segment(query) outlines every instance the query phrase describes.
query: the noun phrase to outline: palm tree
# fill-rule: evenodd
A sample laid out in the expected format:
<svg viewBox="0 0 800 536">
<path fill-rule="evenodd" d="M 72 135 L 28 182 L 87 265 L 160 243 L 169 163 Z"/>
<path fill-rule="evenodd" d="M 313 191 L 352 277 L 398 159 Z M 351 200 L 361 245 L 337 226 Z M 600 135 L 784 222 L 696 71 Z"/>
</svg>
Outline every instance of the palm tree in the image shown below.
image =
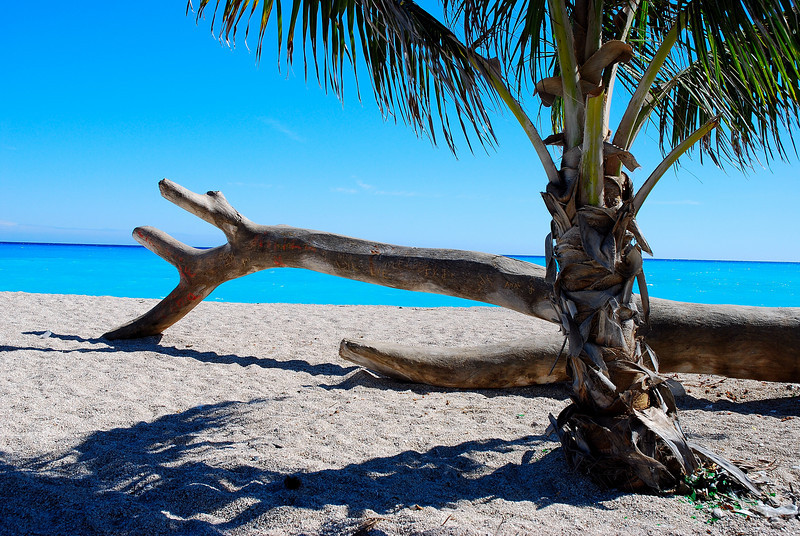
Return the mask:
<svg viewBox="0 0 800 536">
<path fill-rule="evenodd" d="M 419 132 L 455 150 L 457 130 L 469 143 L 494 144 L 488 109 L 506 107 L 520 123 L 542 163 L 547 180 L 543 200 L 553 219 L 546 240 L 547 276 L 566 341 L 564 353 L 573 391 L 573 401 L 553 422 L 569 463 L 605 485 L 638 490 L 674 490 L 704 463 L 716 457 L 688 443 L 679 425 L 674 399 L 657 370 L 659 361 L 640 335 L 640 327 L 648 321 L 649 308 L 641 255 L 651 250 L 636 224 L 637 213 L 659 179 L 690 147 L 717 163 L 746 167 L 758 159 L 787 158 L 783 141 L 797 125 L 800 91 L 800 17 L 796 0 L 443 0 L 443 23 L 410 0 L 293 0 L 290 10 L 278 0 L 229 0 L 214 3 L 212 25 L 226 41 L 234 39 L 241 27 L 258 29 L 257 55 L 261 53 L 266 27 L 273 19 L 277 25 L 277 53 L 292 62 L 296 37 L 302 38 L 304 66 L 340 95 L 344 71 L 366 65 L 377 102 L 385 114 L 397 115 Z M 639 167 L 631 151 L 638 134 L 648 124 L 658 130 L 661 147 L 668 154 L 637 189 L 626 172 Z M 543 138 L 525 109 L 537 105 L 521 98 L 532 91 L 551 112 L 553 134 Z M 610 125 L 611 103 L 625 110 L 618 125 Z M 201 0 L 197 8 L 198 21 L 204 14 L 209 0 Z M 615 103 L 621 93 L 628 102 Z"/>
</svg>

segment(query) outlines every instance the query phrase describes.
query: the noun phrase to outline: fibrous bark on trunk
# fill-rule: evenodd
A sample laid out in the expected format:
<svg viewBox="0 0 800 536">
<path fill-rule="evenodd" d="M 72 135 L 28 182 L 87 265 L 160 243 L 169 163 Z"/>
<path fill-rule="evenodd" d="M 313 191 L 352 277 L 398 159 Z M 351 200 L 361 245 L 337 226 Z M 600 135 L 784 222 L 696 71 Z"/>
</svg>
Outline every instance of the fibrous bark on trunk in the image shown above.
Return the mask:
<svg viewBox="0 0 800 536">
<path fill-rule="evenodd" d="M 580 170 L 573 166 L 566 156 L 563 161 L 561 189 L 553 188 L 543 195 L 553 218 L 547 251 L 548 270 L 554 284 L 554 302 L 567 338 L 565 357 L 567 373 L 572 384 L 572 402 L 552 423 L 561 440 L 568 463 L 604 485 L 627 489 L 672 490 L 698 469 L 698 462 L 680 427 L 675 400 L 663 377 L 658 374 L 658 360 L 637 329 L 648 320 L 649 306 L 642 270 L 642 240 L 633 218 L 631 189 L 625 187 L 626 176 L 608 177 L 609 189 L 604 188 L 601 176 L 598 187 L 589 175 L 603 170 L 602 155 L 598 153 L 596 166 L 586 165 L 591 147 L 584 145 Z M 634 299 L 633 288 L 637 281 L 643 297 L 638 307 Z"/>
</svg>

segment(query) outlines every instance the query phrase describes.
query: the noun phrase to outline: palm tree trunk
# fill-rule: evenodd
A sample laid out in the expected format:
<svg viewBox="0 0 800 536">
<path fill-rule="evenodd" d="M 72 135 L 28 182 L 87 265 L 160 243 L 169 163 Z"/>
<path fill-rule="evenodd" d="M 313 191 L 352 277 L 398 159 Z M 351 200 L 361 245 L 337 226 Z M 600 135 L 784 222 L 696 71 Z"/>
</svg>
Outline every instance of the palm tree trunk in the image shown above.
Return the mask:
<svg viewBox="0 0 800 536">
<path fill-rule="evenodd" d="M 567 161 L 562 171 L 562 189 L 552 188 L 543 196 L 553 218 L 548 244 L 548 268 L 554 283 L 555 305 L 568 338 L 567 353 L 567 370 L 572 383 L 573 403 L 563 411 L 555 422 L 568 462 L 603 485 L 627 489 L 674 490 L 697 466 L 697 462 L 680 428 L 672 395 L 657 371 L 657 359 L 637 331 L 648 320 L 648 303 L 642 270 L 642 246 L 647 247 L 637 228 L 632 207 L 632 190 L 628 176 L 605 177 L 598 204 L 587 204 L 579 183 L 582 174 Z M 637 307 L 632 290 L 638 279 L 643 307 Z"/>
</svg>

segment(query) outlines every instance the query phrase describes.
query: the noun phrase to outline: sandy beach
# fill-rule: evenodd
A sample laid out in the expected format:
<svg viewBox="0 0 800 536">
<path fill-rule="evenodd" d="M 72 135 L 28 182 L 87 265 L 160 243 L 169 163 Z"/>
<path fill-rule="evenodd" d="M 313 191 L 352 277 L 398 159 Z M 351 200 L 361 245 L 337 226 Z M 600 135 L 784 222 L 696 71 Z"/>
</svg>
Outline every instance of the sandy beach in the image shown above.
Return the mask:
<svg viewBox="0 0 800 536">
<path fill-rule="evenodd" d="M 1 292 L 0 301 L 0 534 L 223 534 L 240 535 L 329 534 L 365 535 L 668 534 L 799 534 L 798 518 L 744 517 L 727 511 L 715 522 L 711 508 L 698 508 L 680 496 L 644 496 L 600 489 L 567 469 L 557 443 L 544 435 L 549 413 L 555 414 L 568 403 L 568 388 L 557 385 L 495 391 L 446 390 L 381 378 L 338 358 L 338 344 L 343 337 L 450 346 L 495 342 L 524 336 L 530 320 L 514 312 L 490 307 L 429 309 L 369 306 L 204 303 L 159 338 L 110 342 L 99 336 L 151 308 L 154 300 Z M 691 439 L 745 465 L 780 504 L 792 504 L 800 495 L 800 386 L 674 374 L 688 392 L 678 400 L 683 427 Z"/>
</svg>

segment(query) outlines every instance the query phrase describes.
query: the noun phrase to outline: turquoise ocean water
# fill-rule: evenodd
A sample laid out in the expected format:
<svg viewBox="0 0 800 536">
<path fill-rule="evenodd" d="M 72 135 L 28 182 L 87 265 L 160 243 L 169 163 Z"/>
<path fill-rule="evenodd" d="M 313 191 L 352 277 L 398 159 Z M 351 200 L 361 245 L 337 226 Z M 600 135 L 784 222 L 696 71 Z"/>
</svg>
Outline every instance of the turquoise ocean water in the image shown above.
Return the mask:
<svg viewBox="0 0 800 536">
<path fill-rule="evenodd" d="M 174 288 L 178 279 L 176 269 L 140 246 L 104 246 L 16 243 L 0 243 L 0 291 L 16 291 L 63 294 L 108 295 L 122 297 L 162 298 Z M 644 262 L 649 291 L 652 296 L 682 301 L 767 306 L 800 306 L 800 263 L 672 260 L 648 260 Z M 260 303 L 266 302 L 287 303 L 362 304 L 427 307 L 480 305 L 476 303 L 451 297 L 391 289 L 298 269 L 281 268 L 264 271 L 225 283 L 216 289 L 208 299 L 214 301 Z M 542 265 L 543 257 L 516 256 L 516 258 Z"/>
</svg>

